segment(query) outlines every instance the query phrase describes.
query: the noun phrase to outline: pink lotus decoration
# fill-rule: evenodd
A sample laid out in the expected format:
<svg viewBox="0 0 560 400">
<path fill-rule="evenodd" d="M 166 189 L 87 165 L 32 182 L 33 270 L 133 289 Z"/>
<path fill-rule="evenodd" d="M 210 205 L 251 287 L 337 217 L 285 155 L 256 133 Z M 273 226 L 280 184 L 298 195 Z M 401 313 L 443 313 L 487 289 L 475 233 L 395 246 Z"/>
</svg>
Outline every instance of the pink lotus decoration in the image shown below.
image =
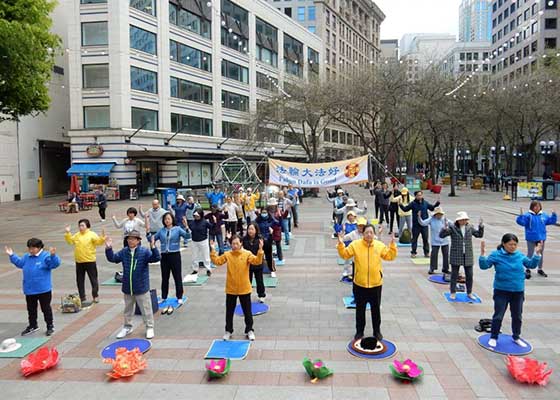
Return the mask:
<svg viewBox="0 0 560 400">
<path fill-rule="evenodd" d="M 389 366 L 393 376 L 402 380 L 409 380 L 411 381 L 423 375 L 424 372 L 422 367 L 417 365 L 411 359 L 406 359 L 402 364 L 399 360 L 394 360 L 393 365 Z"/>
<path fill-rule="evenodd" d="M 507 356 L 506 362 L 507 364 L 507 368 L 512 376 L 519 382 L 523 383 L 538 384 L 544 387 L 548 382 L 553 370 L 547 370 L 548 367 L 546 363 L 541 363 L 535 359 L 512 356 Z"/>
<path fill-rule="evenodd" d="M 29 355 L 27 359 L 23 359 L 20 364 L 22 374 L 26 377 L 35 373 L 44 371 L 57 365 L 59 358 L 59 354 L 55 346 L 50 349 L 46 346 L 41 348 L 36 352 Z"/>
<path fill-rule="evenodd" d="M 214 378 L 222 378 L 228 374 L 231 366 L 231 361 L 228 359 L 220 359 L 214 360 L 214 359 L 206 363 L 206 369 L 209 375 L 209 379 Z"/>
</svg>

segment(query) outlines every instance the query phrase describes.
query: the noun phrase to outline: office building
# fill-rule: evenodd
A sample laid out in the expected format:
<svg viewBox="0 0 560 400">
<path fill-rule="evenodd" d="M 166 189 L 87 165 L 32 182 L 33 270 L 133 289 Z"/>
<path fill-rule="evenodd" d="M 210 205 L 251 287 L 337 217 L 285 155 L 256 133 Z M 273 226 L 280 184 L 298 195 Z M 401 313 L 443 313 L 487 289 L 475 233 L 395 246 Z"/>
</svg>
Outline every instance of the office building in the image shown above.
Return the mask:
<svg viewBox="0 0 560 400">
<path fill-rule="evenodd" d="M 459 33 L 458 38 L 459 42 L 488 42 L 491 40 L 492 30 L 492 0 L 462 0 L 459 9 Z"/>
</svg>

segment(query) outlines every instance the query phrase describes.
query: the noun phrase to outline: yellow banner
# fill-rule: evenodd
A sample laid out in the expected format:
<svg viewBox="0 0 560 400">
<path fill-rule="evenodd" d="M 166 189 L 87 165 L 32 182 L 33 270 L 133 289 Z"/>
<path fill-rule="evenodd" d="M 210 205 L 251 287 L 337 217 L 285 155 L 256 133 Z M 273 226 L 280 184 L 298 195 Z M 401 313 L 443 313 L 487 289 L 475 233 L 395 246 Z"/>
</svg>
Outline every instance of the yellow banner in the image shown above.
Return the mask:
<svg viewBox="0 0 560 400">
<path fill-rule="evenodd" d="M 269 159 L 269 182 L 280 185 L 286 185 L 291 184 L 295 186 L 311 188 L 316 187 L 327 187 L 368 181 L 368 155 L 352 159 L 326 163 L 316 163 L 310 164 L 285 161 L 274 159 Z"/>
</svg>

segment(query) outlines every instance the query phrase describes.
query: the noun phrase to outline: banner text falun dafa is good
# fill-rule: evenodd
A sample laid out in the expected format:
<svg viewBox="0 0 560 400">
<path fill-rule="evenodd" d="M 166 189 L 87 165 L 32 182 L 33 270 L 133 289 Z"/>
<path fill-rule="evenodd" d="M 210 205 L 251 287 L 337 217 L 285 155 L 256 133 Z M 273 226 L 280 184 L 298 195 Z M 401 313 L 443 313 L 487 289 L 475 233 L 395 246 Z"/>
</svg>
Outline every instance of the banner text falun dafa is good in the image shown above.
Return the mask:
<svg viewBox="0 0 560 400">
<path fill-rule="evenodd" d="M 312 164 L 298 163 L 273 159 L 269 159 L 269 182 L 272 184 L 285 185 L 291 184 L 295 186 L 308 188 L 327 187 L 368 181 L 368 155 L 348 160 L 325 163 L 316 163 Z"/>
</svg>

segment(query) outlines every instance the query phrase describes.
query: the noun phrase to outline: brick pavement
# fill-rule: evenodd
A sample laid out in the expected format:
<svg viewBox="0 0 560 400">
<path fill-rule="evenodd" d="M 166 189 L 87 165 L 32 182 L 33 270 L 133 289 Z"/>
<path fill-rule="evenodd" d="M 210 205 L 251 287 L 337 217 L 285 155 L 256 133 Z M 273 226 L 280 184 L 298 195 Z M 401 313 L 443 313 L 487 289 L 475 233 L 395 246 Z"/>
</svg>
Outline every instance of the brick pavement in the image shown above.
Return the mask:
<svg viewBox="0 0 560 400">
<path fill-rule="evenodd" d="M 519 385 L 508 376 L 502 356 L 488 352 L 476 344 L 477 333 L 472 329 L 479 319 L 490 317 L 492 312 L 492 273 L 475 270 L 475 292 L 484 300 L 481 305 L 448 304 L 441 295 L 448 288 L 426 281 L 426 267 L 410 263 L 407 248 L 399 248 L 398 260 L 386 264 L 382 314 L 384 335 L 398 344 L 398 358 L 410 357 L 423 365 L 426 375 L 414 385 L 401 385 L 389 376 L 388 366 L 391 361 L 367 361 L 355 358 L 344 349 L 354 332 L 354 312 L 343 307 L 342 297 L 350 293 L 350 287 L 338 282 L 341 269 L 336 263 L 335 240 L 329 238 L 330 205 L 323 199 L 306 199 L 301 208 L 302 222 L 286 255 L 286 265 L 278 268 L 279 286 L 267 290 L 270 313 L 254 318 L 257 338 L 246 360 L 233 363 L 231 375 L 218 382 L 206 382 L 203 357 L 211 341 L 223 334 L 225 272 L 218 268 L 205 286 L 186 288 L 188 304 L 170 316 L 156 316 L 156 334 L 152 349 L 147 353 L 148 369 L 127 382 L 109 383 L 105 377 L 108 366 L 102 363 L 99 354 L 101 348 L 112 341 L 121 323 L 122 300 L 119 287 L 101 286 L 101 303 L 79 314 L 55 314 L 56 332 L 50 342 L 58 347 L 63 359 L 56 369 L 26 380 L 19 376 L 18 360 L 0 359 L 0 388 L 4 398 L 59 399 L 76 396 L 79 387 L 79 398 L 143 399 L 182 397 L 197 399 L 402 399 L 560 399 L 560 387 L 554 375 L 546 388 Z M 63 240 L 64 225 L 71 224 L 75 230 L 77 217 L 89 217 L 98 233 L 102 228 L 117 239 L 121 235 L 110 222 L 100 223 L 95 210 L 67 216 L 56 211 L 57 199 L 0 204 L 0 243 L 11 245 L 20 254 L 28 237 L 39 236 L 48 245 L 56 245 L 64 263 L 53 275 L 55 304 L 62 295 L 76 290 L 71 248 Z M 527 284 L 523 334 L 535 347 L 533 356 L 548 363 L 557 370 L 560 365 L 560 267 L 559 230 L 552 227 L 547 244 L 545 266 L 549 279 L 534 277 Z M 500 195 L 490 192 L 459 191 L 460 198 L 442 197 L 444 210 L 452 217 L 456 211 L 466 210 L 475 222 L 480 215 L 485 219 L 488 248 L 495 246 L 504 232 L 523 233 L 512 221 L 521 204 L 527 209 L 527 201 L 503 202 Z M 26 312 L 21 287 L 21 273 L 0 257 L 0 338 L 15 336 L 26 326 Z M 303 356 L 320 357 L 336 372 L 333 376 L 315 384 L 310 383 L 301 365 Z M 116 268 L 107 263 L 99 249 L 99 281 L 111 278 Z M 108 215 L 122 216 L 127 207 L 138 202 L 111 202 Z M 160 288 L 159 266 L 153 266 L 151 273 L 152 287 Z M 354 198 L 371 200 L 364 189 L 351 188 Z M 190 268 L 190 249 L 182 253 L 185 273 Z M 242 318 L 235 318 L 236 335 L 243 331 Z M 140 325 L 132 336 L 142 337 L 144 328 Z M 559 202 L 544 203 L 547 212 Z M 509 319 L 505 319 L 504 330 L 509 331 Z M 141 201 L 147 207 L 150 199 Z"/>
</svg>

